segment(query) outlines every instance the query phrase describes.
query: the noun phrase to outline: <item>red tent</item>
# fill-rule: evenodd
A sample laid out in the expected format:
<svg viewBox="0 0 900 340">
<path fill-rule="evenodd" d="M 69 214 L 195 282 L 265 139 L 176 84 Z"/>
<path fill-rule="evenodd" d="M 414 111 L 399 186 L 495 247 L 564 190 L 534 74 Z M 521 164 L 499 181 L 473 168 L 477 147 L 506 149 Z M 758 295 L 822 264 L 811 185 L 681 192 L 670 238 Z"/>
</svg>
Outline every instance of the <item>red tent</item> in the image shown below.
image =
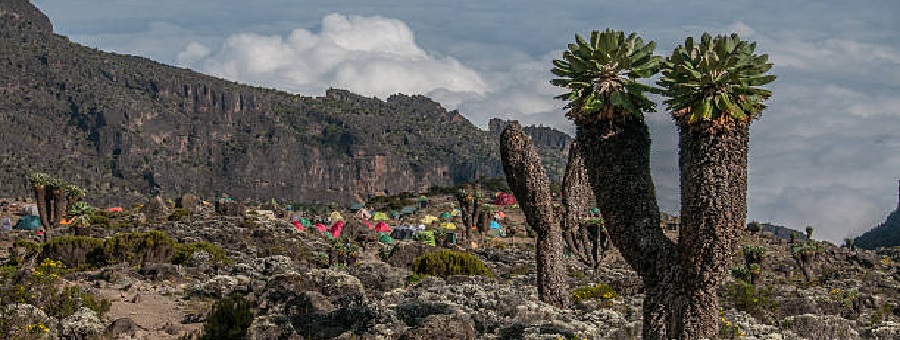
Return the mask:
<svg viewBox="0 0 900 340">
<path fill-rule="evenodd" d="M 327 229 L 328 228 L 324 225 L 320 223 L 317 223 L 314 225 L 316 229 L 320 232 L 325 232 Z"/>
<path fill-rule="evenodd" d="M 516 204 L 516 200 L 514 196 L 512 194 L 503 192 L 505 193 L 499 193 L 495 198 L 493 202 L 494 205 L 509 205 Z"/>
<path fill-rule="evenodd" d="M 339 220 L 333 224 L 329 232 L 331 233 L 334 238 L 339 238 L 341 234 L 342 228 L 343 228 L 345 223 L 343 220 Z"/>
<path fill-rule="evenodd" d="M 376 232 L 383 233 L 390 233 L 391 231 L 391 229 L 389 225 L 382 221 L 377 224 L 376 223 L 375 230 Z"/>
<path fill-rule="evenodd" d="M 303 226 L 300 221 L 296 220 L 289 222 L 299 231 L 304 231 L 305 229 Z"/>
<path fill-rule="evenodd" d="M 368 229 L 373 230 L 376 228 L 367 220 L 365 220 L 364 223 L 368 228 Z"/>
</svg>

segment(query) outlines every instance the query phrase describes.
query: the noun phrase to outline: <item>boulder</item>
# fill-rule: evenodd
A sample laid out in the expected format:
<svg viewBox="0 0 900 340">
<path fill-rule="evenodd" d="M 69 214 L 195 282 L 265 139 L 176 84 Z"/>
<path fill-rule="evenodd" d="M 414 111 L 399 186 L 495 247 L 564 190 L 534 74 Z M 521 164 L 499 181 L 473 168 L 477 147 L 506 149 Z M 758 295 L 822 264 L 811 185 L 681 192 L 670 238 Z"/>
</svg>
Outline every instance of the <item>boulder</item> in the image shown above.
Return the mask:
<svg viewBox="0 0 900 340">
<path fill-rule="evenodd" d="M 477 335 L 474 324 L 469 317 L 462 315 L 450 315 L 437 314 L 426 317 L 419 327 L 414 328 L 407 330 L 398 338 L 402 340 L 425 339 L 434 340 L 475 339 Z"/>
<path fill-rule="evenodd" d="M 791 316 L 784 319 L 781 324 L 782 328 L 801 335 L 810 340 L 822 340 L 841 339 L 848 340 L 861 339 L 860 334 L 854 329 L 853 322 L 834 315 L 821 315 L 805 314 L 803 315 Z"/>
<path fill-rule="evenodd" d="M 105 335 L 108 337 L 114 337 L 120 334 L 124 334 L 130 336 L 134 334 L 134 333 L 141 328 L 131 319 L 129 318 L 121 318 L 113 321 L 106 329 Z"/>
<path fill-rule="evenodd" d="M 76 340 L 85 339 L 93 339 L 98 338 L 103 334 L 106 327 L 101 321 L 96 312 L 86 307 L 83 307 L 72 315 L 60 322 L 60 338 Z"/>
</svg>

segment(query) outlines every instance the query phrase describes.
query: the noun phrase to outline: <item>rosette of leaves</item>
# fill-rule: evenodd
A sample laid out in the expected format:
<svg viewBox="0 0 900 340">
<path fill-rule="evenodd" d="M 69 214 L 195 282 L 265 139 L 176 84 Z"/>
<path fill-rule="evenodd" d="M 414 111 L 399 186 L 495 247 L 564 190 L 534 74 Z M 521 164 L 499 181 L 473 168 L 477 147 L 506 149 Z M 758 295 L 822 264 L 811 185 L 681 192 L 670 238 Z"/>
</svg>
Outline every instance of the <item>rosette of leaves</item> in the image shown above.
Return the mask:
<svg viewBox="0 0 900 340">
<path fill-rule="evenodd" d="M 86 202 L 82 201 L 78 201 L 69 208 L 68 212 L 70 216 L 74 217 L 73 226 L 80 227 L 87 227 L 90 223 L 91 217 L 94 212 L 94 208 Z"/>
<path fill-rule="evenodd" d="M 771 96 L 771 91 L 759 87 L 771 82 L 777 77 L 767 73 L 774 65 L 768 61 L 768 54 L 755 55 L 756 43 L 741 40 L 737 34 L 726 36 L 719 35 L 714 38 L 705 32 L 697 43 L 692 37 L 688 37 L 683 45 L 678 46 L 662 65 L 662 77 L 657 83 L 662 89 L 663 94 L 668 98 L 664 103 L 676 119 L 695 126 L 707 125 L 700 123 L 705 122 L 717 127 L 728 127 L 733 120 L 752 120 L 766 107 L 761 103 Z"/>
<path fill-rule="evenodd" d="M 574 43 L 569 44 L 561 59 L 553 61 L 554 67 L 551 72 L 560 78 L 551 80 L 551 84 L 566 88 L 569 92 L 555 98 L 567 101 L 568 116 L 575 120 L 615 119 L 617 114 L 642 116 L 643 112 L 653 110 L 655 105 L 643 94 L 654 89 L 637 81 L 641 78 L 647 78 L 658 72 L 662 58 L 654 55 L 655 42 L 651 41 L 646 43 L 634 33 L 627 36 L 623 32 L 607 29 L 602 32 L 595 30 L 587 40 L 576 34 Z"/>
</svg>

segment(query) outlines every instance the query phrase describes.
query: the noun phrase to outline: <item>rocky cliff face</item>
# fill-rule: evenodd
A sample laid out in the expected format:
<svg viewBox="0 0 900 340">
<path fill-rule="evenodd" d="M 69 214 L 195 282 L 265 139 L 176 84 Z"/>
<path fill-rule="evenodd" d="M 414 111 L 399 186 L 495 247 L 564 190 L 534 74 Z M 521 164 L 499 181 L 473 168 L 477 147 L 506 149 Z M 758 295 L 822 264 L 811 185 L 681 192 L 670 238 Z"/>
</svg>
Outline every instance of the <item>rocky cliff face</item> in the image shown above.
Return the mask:
<svg viewBox="0 0 900 340">
<path fill-rule="evenodd" d="M 861 235 L 854 240 L 856 246 L 866 249 L 874 249 L 878 247 L 895 247 L 900 246 L 900 199 L 898 199 L 898 205 L 897 209 L 890 213 L 884 222 L 871 230 Z"/>
<path fill-rule="evenodd" d="M 542 159 L 542 162 L 551 180 L 557 181 L 561 181 L 565 171 L 565 167 L 567 162 L 568 148 L 573 140 L 570 136 L 563 132 L 547 127 L 529 126 L 523 128 L 524 132 L 530 136 Z M 509 125 L 510 121 L 495 118 L 490 120 L 488 128 L 489 132 L 495 139 L 499 139 L 503 130 Z"/>
<path fill-rule="evenodd" d="M 28 172 L 39 170 L 86 187 L 94 204 L 126 204 L 143 200 L 144 195 L 158 193 L 173 195 L 190 191 L 205 197 L 225 193 L 235 197 L 316 201 L 353 201 L 375 194 L 425 190 L 432 186 L 447 186 L 485 176 L 502 176 L 495 136 L 474 126 L 457 112 L 444 109 L 437 103 L 421 96 L 395 95 L 384 101 L 333 89 L 320 98 L 301 97 L 278 91 L 242 85 L 136 57 L 107 53 L 75 44 L 53 33 L 50 21 L 27 1 L 2 1 L 0 9 L 0 113 L 0 156 L 3 166 L 0 176 L 0 196 L 25 196 L 31 193 L 25 178 Z M 553 150 L 543 154 L 552 158 Z"/>
</svg>

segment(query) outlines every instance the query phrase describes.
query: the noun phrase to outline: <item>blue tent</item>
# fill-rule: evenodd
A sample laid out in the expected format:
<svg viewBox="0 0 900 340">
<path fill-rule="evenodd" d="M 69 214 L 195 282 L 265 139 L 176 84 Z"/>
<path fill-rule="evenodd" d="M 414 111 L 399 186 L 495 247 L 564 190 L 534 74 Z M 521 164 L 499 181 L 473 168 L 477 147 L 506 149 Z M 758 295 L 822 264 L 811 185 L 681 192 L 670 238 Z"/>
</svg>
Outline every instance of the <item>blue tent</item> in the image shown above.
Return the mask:
<svg viewBox="0 0 900 340">
<path fill-rule="evenodd" d="M 29 216 L 24 216 L 19 219 L 15 226 L 15 229 L 26 230 L 38 230 L 42 228 L 41 222 L 39 216 L 27 215 Z"/>
<path fill-rule="evenodd" d="M 490 224 L 490 229 L 502 229 L 502 227 L 497 221 L 493 220 L 492 220 Z"/>
</svg>

